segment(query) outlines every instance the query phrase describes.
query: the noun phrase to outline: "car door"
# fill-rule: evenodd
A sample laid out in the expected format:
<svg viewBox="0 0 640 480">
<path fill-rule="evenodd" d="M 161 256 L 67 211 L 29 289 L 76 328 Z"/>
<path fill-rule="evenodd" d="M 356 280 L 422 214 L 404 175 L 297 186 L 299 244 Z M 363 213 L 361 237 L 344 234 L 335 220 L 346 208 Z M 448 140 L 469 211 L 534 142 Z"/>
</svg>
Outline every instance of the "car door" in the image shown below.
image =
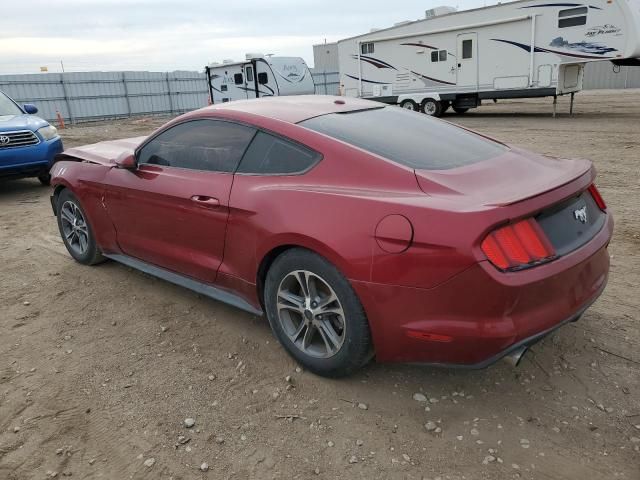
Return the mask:
<svg viewBox="0 0 640 480">
<path fill-rule="evenodd" d="M 199 119 L 184 122 L 165 130 L 144 144 L 136 153 L 138 165 L 135 170 L 112 169 L 107 180 L 106 208 L 116 228 L 118 245 L 125 255 L 210 283 L 214 281 L 223 256 L 226 226 L 229 213 L 229 200 L 234 172 L 255 133 L 255 128 L 221 120 Z"/>
</svg>

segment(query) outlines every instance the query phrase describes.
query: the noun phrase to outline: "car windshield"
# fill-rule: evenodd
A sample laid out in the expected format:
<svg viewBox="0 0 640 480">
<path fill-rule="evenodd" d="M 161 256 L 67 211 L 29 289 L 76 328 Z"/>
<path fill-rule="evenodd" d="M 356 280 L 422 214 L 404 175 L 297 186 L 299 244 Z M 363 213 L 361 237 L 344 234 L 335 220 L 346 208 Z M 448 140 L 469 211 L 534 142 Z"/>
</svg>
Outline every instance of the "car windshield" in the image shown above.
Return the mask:
<svg viewBox="0 0 640 480">
<path fill-rule="evenodd" d="M 23 113 L 17 105 L 5 95 L 0 91 L 0 116 L 9 115 L 19 115 Z"/>
<path fill-rule="evenodd" d="M 501 144 L 437 119 L 396 107 L 382 107 L 351 112 L 327 114 L 300 122 L 302 126 L 327 135 L 414 169 L 437 170 L 444 170 L 468 165 L 501 155 L 508 149 Z"/>
</svg>

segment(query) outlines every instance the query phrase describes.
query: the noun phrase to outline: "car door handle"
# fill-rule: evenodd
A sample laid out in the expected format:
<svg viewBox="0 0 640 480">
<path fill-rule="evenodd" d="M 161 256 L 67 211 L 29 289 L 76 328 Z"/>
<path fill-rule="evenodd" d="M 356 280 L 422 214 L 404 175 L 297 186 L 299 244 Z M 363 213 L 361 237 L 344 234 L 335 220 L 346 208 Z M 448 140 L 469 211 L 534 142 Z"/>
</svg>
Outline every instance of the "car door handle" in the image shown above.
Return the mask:
<svg viewBox="0 0 640 480">
<path fill-rule="evenodd" d="M 211 208 L 215 208 L 220 206 L 220 201 L 216 198 L 207 196 L 199 195 L 195 195 L 191 197 L 191 200 L 201 206 Z"/>
</svg>

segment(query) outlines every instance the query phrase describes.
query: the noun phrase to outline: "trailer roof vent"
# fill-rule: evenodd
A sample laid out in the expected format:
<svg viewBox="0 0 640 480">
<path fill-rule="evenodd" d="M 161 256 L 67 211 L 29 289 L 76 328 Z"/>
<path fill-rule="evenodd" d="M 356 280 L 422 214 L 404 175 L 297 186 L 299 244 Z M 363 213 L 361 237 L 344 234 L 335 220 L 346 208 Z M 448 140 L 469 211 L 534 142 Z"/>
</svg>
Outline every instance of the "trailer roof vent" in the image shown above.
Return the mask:
<svg viewBox="0 0 640 480">
<path fill-rule="evenodd" d="M 380 28 L 371 28 L 369 32 L 370 33 L 374 33 L 379 31 L 383 29 Z"/>
<path fill-rule="evenodd" d="M 405 25 L 413 22 L 409 21 L 411 20 L 407 20 L 403 21 L 397 22 L 392 25 L 395 27 Z"/>
<path fill-rule="evenodd" d="M 428 19 L 435 17 L 452 13 L 456 12 L 458 10 L 454 7 L 446 6 L 439 6 L 425 11 L 425 18 Z"/>
<path fill-rule="evenodd" d="M 230 64 L 235 63 L 233 59 L 224 59 L 222 63 L 225 64 Z"/>
<path fill-rule="evenodd" d="M 265 58 L 265 55 L 261 53 L 246 53 L 245 57 L 247 61 L 248 60 L 256 59 Z"/>
</svg>

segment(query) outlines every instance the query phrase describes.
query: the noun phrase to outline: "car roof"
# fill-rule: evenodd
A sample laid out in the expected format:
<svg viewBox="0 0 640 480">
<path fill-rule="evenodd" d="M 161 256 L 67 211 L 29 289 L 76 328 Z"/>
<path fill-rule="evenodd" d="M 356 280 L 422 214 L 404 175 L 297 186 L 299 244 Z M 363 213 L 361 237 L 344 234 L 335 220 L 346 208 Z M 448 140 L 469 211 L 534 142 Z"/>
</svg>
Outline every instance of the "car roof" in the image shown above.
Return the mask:
<svg viewBox="0 0 640 480">
<path fill-rule="evenodd" d="M 234 112 L 251 114 L 275 119 L 291 123 L 297 123 L 315 117 L 332 113 L 350 112 L 375 108 L 380 108 L 383 104 L 371 101 L 348 97 L 317 95 L 302 95 L 298 96 L 289 96 L 263 97 L 258 99 L 242 100 L 210 106 L 200 110 L 202 112 Z"/>
</svg>

